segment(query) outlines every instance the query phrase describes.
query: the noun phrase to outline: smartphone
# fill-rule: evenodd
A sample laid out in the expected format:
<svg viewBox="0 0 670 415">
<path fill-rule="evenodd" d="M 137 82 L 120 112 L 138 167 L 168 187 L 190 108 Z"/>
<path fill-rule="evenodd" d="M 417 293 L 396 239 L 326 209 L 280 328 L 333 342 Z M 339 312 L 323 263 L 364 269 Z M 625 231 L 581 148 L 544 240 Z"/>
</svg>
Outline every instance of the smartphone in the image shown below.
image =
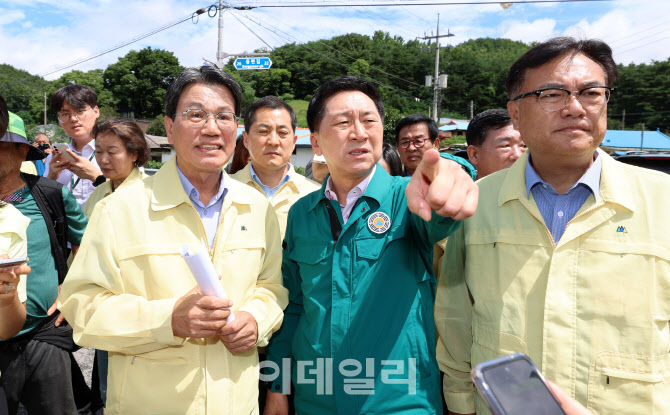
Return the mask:
<svg viewBox="0 0 670 415">
<path fill-rule="evenodd" d="M 494 415 L 510 415 L 523 414 L 546 415 L 566 415 L 547 386 L 544 378 L 530 358 L 522 353 L 516 353 L 478 364 L 471 370 L 471 378 L 480 394 Z"/>
<path fill-rule="evenodd" d="M 69 147 L 70 146 L 66 143 L 54 143 L 53 146 L 56 151 L 63 154 L 61 154 L 61 158 L 66 159 L 74 162 L 74 158 L 68 153 L 66 151 Z"/>
<path fill-rule="evenodd" d="M 18 258 L 6 259 L 0 260 L 0 270 L 7 269 L 12 269 L 19 266 L 23 265 L 27 263 L 29 258 L 27 257 L 20 257 L 22 258 Z"/>
</svg>

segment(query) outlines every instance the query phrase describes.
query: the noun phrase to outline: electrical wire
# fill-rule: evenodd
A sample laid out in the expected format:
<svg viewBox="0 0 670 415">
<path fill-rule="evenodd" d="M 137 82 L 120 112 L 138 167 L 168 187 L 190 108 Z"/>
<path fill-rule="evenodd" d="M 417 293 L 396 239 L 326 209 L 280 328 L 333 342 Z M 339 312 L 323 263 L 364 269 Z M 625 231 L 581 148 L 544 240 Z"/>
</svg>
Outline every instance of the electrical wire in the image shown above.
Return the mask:
<svg viewBox="0 0 670 415">
<path fill-rule="evenodd" d="M 335 64 L 343 67 L 349 69 L 354 69 L 350 66 L 342 63 L 307 46 L 303 44 L 299 45 L 331 62 Z M 409 98 L 414 99 L 416 98 L 413 95 L 403 90 L 393 86 L 385 84 L 370 77 L 370 81 L 380 86 L 396 91 Z M 241 23 L 256 36 L 260 38 L 261 37 L 257 34 L 247 26 L 242 23 L 240 19 L 236 15 L 236 13 L 230 13 Z M 268 47 L 272 47 L 264 41 L 263 41 Z"/>
<path fill-rule="evenodd" d="M 352 4 L 348 6 L 382 7 L 411 6 L 446 6 L 469 5 L 499 5 L 500 1 L 471 1 L 449 2 L 440 1 L 436 2 L 414 2 L 392 3 L 372 3 Z M 266 4 L 259 4 L 252 6 L 247 3 L 247 7 L 260 8 L 291 8 L 336 7 L 343 7 L 339 4 L 318 2 L 282 2 L 278 3 L 266 2 Z M 518 4 L 553 3 L 599 2 L 608 2 L 614 0 L 521 0 L 517 1 L 505 1 L 505 3 Z"/>
</svg>

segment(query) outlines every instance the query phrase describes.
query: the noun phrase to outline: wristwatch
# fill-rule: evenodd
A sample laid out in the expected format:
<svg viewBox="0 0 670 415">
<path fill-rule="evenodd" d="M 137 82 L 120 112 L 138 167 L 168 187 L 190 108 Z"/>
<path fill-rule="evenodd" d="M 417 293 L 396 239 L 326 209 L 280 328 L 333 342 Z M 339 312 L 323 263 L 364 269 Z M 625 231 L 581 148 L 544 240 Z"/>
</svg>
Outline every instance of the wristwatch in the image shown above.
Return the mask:
<svg viewBox="0 0 670 415">
<path fill-rule="evenodd" d="M 96 187 L 106 182 L 107 178 L 103 175 L 99 175 L 93 182 L 93 186 Z"/>
</svg>

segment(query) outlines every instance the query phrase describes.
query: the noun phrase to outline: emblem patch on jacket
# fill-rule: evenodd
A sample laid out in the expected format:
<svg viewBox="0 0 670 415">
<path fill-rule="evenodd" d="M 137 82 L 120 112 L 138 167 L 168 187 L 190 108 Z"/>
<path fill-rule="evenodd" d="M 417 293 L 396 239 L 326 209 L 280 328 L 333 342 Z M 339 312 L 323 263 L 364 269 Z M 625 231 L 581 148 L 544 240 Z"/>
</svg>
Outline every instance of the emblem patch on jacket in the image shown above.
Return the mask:
<svg viewBox="0 0 670 415">
<path fill-rule="evenodd" d="M 621 233 L 627 233 L 627 231 L 625 227 L 623 226 L 618 226 L 616 232 Z"/>
<path fill-rule="evenodd" d="M 368 221 L 368 227 L 373 233 L 381 234 L 385 232 L 389 229 L 391 225 L 391 221 L 389 216 L 382 212 L 375 212 L 369 216 Z"/>
</svg>

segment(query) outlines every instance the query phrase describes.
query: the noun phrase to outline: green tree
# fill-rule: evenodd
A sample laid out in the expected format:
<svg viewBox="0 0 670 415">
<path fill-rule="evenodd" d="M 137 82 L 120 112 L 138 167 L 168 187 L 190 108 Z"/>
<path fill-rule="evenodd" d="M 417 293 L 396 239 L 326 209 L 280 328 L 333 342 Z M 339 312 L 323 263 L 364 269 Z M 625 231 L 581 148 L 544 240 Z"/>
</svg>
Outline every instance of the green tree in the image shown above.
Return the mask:
<svg viewBox="0 0 670 415">
<path fill-rule="evenodd" d="M 146 134 L 164 137 L 168 136 L 167 135 L 164 122 L 164 115 L 159 115 L 147 126 Z"/>
<path fill-rule="evenodd" d="M 133 111 L 136 118 L 153 118 L 162 113 L 167 89 L 170 84 L 179 74 L 183 69 L 178 60 L 172 52 L 148 47 L 138 51 L 132 51 L 123 57 L 119 58 L 118 62 L 107 67 L 103 74 L 105 88 L 111 91 L 117 103 L 117 112 L 128 112 Z"/>
</svg>

